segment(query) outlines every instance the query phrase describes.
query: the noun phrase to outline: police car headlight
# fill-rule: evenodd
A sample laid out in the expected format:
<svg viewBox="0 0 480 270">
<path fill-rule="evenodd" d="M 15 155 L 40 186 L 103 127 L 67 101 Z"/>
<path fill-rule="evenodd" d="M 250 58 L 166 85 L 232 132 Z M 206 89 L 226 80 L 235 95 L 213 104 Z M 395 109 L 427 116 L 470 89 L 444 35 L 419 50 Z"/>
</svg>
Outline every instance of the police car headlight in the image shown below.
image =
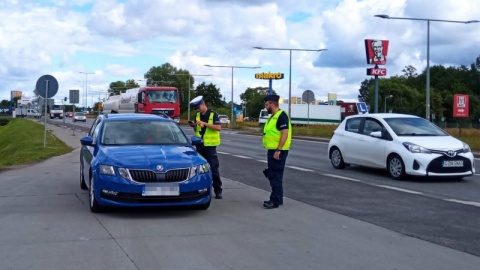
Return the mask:
<svg viewBox="0 0 480 270">
<path fill-rule="evenodd" d="M 100 172 L 100 174 L 109 175 L 110 175 L 114 176 L 115 174 L 114 168 L 113 166 L 105 165 L 101 165 L 99 166 Z"/>
</svg>

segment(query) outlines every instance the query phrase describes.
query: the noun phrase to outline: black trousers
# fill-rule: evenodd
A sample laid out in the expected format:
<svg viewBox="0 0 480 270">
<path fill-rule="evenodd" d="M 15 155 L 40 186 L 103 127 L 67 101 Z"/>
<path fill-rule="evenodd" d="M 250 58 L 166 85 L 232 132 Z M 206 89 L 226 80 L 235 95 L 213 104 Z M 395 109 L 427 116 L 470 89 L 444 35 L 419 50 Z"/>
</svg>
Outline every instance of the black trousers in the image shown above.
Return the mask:
<svg viewBox="0 0 480 270">
<path fill-rule="evenodd" d="M 270 201 L 276 204 L 283 204 L 283 177 L 285 165 L 288 154 L 288 150 L 283 150 L 280 155 L 280 159 L 278 160 L 274 158 L 274 154 L 276 150 L 268 150 L 267 154 L 268 170 L 268 177 L 272 191 L 270 197 Z"/>
<path fill-rule="evenodd" d="M 219 162 L 216 150 L 216 146 L 205 146 L 202 144 L 196 146 L 197 152 L 205 158 L 209 164 L 211 168 L 212 173 L 213 187 L 215 193 L 221 192 L 222 190 L 222 183 L 219 172 Z"/>
</svg>

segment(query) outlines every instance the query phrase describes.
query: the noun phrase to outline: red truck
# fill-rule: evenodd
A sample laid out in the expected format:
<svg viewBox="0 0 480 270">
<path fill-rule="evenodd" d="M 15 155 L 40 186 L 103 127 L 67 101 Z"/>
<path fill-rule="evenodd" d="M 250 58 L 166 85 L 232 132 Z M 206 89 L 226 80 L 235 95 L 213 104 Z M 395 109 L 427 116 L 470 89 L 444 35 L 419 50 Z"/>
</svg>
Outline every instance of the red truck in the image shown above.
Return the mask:
<svg viewBox="0 0 480 270">
<path fill-rule="evenodd" d="M 162 115 L 164 114 L 176 121 L 178 123 L 180 120 L 180 101 L 178 89 L 174 87 L 164 86 L 145 86 L 137 88 L 129 89 L 124 93 L 117 95 L 110 96 L 103 104 L 103 114 L 114 113 L 142 113 Z"/>
</svg>

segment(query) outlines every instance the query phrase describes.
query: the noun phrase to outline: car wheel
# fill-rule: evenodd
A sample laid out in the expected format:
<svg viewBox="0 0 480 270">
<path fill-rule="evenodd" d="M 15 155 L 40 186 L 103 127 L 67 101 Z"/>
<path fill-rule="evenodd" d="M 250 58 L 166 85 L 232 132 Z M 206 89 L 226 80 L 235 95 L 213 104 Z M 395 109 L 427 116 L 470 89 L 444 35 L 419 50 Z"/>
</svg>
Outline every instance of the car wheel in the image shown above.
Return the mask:
<svg viewBox="0 0 480 270">
<path fill-rule="evenodd" d="M 198 205 L 194 205 L 193 208 L 197 210 L 207 210 L 209 207 L 211 203 L 211 197 L 208 202 L 203 204 Z"/>
<path fill-rule="evenodd" d="M 83 165 L 81 161 L 80 163 L 80 186 L 82 190 L 86 190 L 89 188 L 86 185 L 85 180 L 83 174 Z"/>
<path fill-rule="evenodd" d="M 345 168 L 345 164 L 341 152 L 337 147 L 333 147 L 330 154 L 330 158 L 332 166 L 337 169 L 341 169 Z"/>
<path fill-rule="evenodd" d="M 405 168 L 404 163 L 400 156 L 395 154 L 389 157 L 387 163 L 387 169 L 389 174 L 393 179 L 398 180 L 402 179 L 405 175 Z"/>
<path fill-rule="evenodd" d="M 89 197 L 89 203 L 90 211 L 94 213 L 98 213 L 102 212 L 102 208 L 98 203 L 96 199 L 94 185 L 94 180 L 92 175 L 90 178 Z"/>
</svg>

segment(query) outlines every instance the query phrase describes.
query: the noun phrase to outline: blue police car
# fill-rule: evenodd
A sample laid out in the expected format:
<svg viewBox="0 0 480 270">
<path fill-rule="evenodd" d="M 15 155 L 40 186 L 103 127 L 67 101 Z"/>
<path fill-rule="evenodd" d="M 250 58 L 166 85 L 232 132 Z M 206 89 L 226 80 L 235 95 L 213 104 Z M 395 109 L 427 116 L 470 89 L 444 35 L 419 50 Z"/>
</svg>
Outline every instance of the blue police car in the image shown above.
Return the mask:
<svg viewBox="0 0 480 270">
<path fill-rule="evenodd" d="M 100 212 L 108 206 L 123 206 L 127 207 L 148 206 L 192 206 L 198 209 L 207 209 L 211 201 L 211 193 L 212 177 L 209 165 L 205 159 L 197 153 L 193 146 L 201 141 L 193 136 L 191 142 L 175 121 L 154 115 L 146 114 L 110 114 L 98 116 L 94 122 L 87 136 L 80 139 L 82 147 L 80 154 L 80 185 L 82 189 L 89 190 L 89 204 L 91 212 Z"/>
</svg>

